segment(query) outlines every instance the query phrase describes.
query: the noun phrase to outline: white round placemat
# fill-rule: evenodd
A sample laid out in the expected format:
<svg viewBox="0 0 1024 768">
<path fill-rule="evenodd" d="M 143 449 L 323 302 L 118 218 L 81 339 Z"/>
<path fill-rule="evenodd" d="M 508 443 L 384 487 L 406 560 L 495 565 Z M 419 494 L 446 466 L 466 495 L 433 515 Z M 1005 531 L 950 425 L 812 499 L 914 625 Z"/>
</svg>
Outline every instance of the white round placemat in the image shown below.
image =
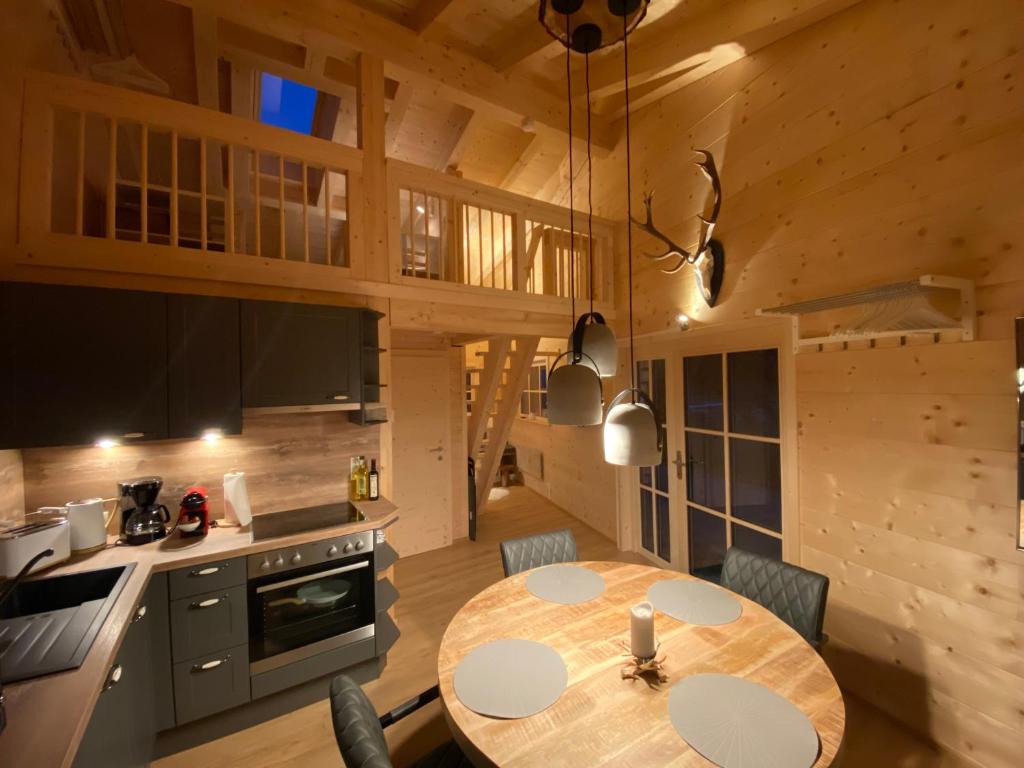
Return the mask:
<svg viewBox="0 0 1024 768">
<path fill-rule="evenodd" d="M 454 687 L 456 695 L 465 706 L 481 715 L 509 719 L 529 717 L 542 711 L 557 701 L 567 685 L 568 675 L 565 664 L 558 652 L 543 643 L 520 639 L 501 639 L 476 647 L 459 662 L 454 672 Z"/>
<path fill-rule="evenodd" d="M 601 575 L 585 567 L 574 565 L 553 565 L 532 570 L 526 577 L 526 586 L 530 593 L 539 598 L 550 602 L 568 605 L 580 604 L 596 598 L 604 592 L 605 582 Z"/>
<path fill-rule="evenodd" d="M 731 623 L 740 617 L 742 610 L 740 602 L 725 590 L 696 580 L 671 579 L 657 582 L 648 589 L 647 598 L 657 610 L 681 621 L 697 625 L 719 625 Z"/>
<path fill-rule="evenodd" d="M 719 674 L 700 674 L 685 678 L 671 689 L 668 705 L 670 720 L 681 737 L 704 757 L 722 768 L 810 768 L 820 753 L 820 744 L 817 732 L 807 717 L 787 699 L 763 686 L 734 676 Z"/>
</svg>

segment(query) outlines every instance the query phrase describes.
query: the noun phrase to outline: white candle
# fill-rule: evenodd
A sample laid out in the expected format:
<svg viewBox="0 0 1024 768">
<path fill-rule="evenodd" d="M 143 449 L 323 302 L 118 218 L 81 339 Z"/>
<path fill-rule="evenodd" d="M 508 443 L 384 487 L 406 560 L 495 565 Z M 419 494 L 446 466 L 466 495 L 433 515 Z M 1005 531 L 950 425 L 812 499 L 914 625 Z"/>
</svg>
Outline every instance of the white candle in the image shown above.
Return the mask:
<svg viewBox="0 0 1024 768">
<path fill-rule="evenodd" d="M 643 602 L 631 607 L 631 653 L 635 656 L 642 659 L 648 659 L 654 656 L 656 651 L 654 627 L 654 612 L 653 605 L 649 602 Z"/>
</svg>

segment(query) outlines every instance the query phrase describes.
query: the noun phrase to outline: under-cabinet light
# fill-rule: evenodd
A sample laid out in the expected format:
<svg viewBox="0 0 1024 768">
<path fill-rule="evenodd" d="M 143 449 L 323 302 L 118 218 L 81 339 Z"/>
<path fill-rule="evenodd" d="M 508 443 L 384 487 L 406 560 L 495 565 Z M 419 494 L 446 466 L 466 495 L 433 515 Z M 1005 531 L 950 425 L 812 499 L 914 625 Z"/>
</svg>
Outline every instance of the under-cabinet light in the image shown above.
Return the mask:
<svg viewBox="0 0 1024 768">
<path fill-rule="evenodd" d="M 201 438 L 208 443 L 214 443 L 219 441 L 223 436 L 223 431 L 220 429 L 207 429 L 202 433 Z"/>
<path fill-rule="evenodd" d="M 102 437 L 97 439 L 95 443 L 95 447 L 105 449 L 109 449 L 119 445 L 118 441 L 112 438 L 108 437 Z"/>
</svg>

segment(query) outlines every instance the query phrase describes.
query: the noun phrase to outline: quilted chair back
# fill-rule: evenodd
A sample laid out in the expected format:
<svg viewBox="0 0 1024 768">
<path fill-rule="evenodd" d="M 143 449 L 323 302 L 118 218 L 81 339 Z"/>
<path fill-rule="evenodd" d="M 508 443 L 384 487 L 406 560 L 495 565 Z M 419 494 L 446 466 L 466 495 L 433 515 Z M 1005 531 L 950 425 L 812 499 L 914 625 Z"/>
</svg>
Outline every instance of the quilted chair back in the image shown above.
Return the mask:
<svg viewBox="0 0 1024 768">
<path fill-rule="evenodd" d="M 788 624 L 816 648 L 820 648 L 823 637 L 822 632 L 829 582 L 826 576 L 783 562 L 737 548 L 732 546 L 726 554 L 723 566 L 721 585 L 765 607 Z"/>
<path fill-rule="evenodd" d="M 393 768 L 382 728 L 375 710 L 358 684 L 345 675 L 338 675 L 331 682 L 330 693 L 333 725 L 336 738 L 346 768 Z"/>
<path fill-rule="evenodd" d="M 578 559 L 575 539 L 570 529 L 563 529 L 501 542 L 500 549 L 504 573 L 506 577 L 540 566 L 566 562 L 572 562 Z"/>
</svg>

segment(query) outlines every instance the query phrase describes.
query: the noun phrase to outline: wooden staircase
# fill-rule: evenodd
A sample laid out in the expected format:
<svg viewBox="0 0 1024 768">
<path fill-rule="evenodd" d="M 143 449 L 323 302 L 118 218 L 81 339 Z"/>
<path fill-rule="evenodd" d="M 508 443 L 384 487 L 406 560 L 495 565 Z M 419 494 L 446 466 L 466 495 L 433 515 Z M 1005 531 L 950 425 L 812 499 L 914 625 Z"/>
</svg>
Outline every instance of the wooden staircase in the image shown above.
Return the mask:
<svg viewBox="0 0 1024 768">
<path fill-rule="evenodd" d="M 526 384 L 539 342 L 539 337 L 513 337 L 507 336 L 494 336 L 489 340 L 487 352 L 483 353 L 483 365 L 469 416 L 467 435 L 470 454 L 476 461 L 476 497 L 478 515 L 485 508 L 513 422 L 518 412 L 521 394 Z"/>
</svg>

